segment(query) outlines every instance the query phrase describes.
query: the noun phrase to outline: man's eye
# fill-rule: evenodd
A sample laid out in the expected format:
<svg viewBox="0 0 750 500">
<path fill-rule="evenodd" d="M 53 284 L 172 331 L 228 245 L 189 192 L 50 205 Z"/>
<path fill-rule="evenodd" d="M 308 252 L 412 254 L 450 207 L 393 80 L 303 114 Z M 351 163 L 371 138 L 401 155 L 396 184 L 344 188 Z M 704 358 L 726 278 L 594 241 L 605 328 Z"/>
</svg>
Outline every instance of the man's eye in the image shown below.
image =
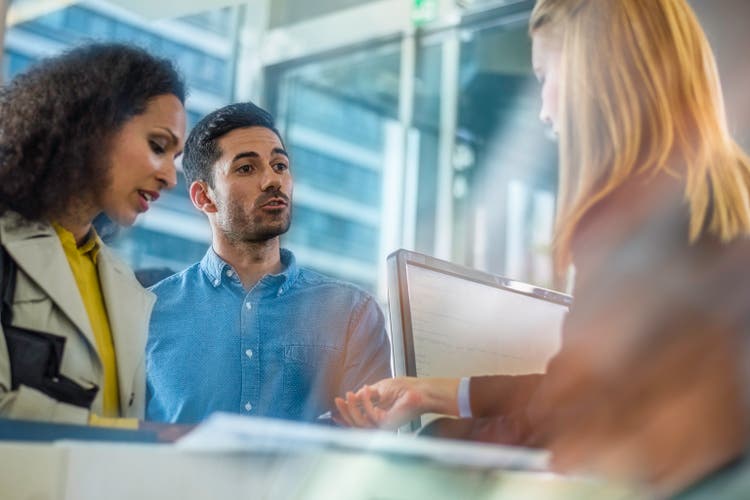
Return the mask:
<svg viewBox="0 0 750 500">
<path fill-rule="evenodd" d="M 241 165 L 236 168 L 236 172 L 242 173 L 246 173 L 250 172 L 251 168 L 249 164 L 244 164 L 242 165 Z"/>
<path fill-rule="evenodd" d="M 276 165 L 275 163 L 274 169 L 278 171 L 284 171 L 288 169 L 289 168 L 287 164 L 283 163 L 277 163 Z"/>
<path fill-rule="evenodd" d="M 166 149 L 160 144 L 157 141 L 151 140 L 149 142 L 151 150 L 158 155 L 163 155 L 166 151 Z"/>
</svg>

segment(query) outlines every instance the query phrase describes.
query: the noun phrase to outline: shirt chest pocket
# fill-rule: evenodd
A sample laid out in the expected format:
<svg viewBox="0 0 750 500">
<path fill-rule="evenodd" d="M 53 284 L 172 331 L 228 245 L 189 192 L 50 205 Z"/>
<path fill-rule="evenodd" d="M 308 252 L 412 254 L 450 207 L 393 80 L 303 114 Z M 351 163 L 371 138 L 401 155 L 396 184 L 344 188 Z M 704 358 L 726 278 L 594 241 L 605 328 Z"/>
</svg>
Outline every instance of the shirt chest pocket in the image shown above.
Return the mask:
<svg viewBox="0 0 750 500">
<path fill-rule="evenodd" d="M 336 395 L 343 368 L 344 360 L 343 350 L 326 346 L 308 345 L 290 345 L 283 348 L 283 385 L 285 410 L 294 418 L 309 419 L 329 409 L 332 399 Z"/>
</svg>

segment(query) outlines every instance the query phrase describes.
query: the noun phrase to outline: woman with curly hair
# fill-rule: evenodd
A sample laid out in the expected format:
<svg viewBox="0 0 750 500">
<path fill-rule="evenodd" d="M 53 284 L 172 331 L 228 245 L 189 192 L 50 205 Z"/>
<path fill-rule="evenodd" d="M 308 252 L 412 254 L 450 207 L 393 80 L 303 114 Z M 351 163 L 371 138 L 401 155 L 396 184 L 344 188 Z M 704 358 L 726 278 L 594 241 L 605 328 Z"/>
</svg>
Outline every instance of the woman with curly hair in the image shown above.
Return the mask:
<svg viewBox="0 0 750 500">
<path fill-rule="evenodd" d="M 143 418 L 145 383 L 143 360 L 149 314 L 155 298 L 138 284 L 131 270 L 103 245 L 91 223 L 100 212 L 120 224 L 129 225 L 159 197 L 160 191 L 176 185 L 175 158 L 182 152 L 185 132 L 185 85 L 172 64 L 136 48 L 115 44 L 90 44 L 41 62 L 0 89 L 0 239 L 2 263 L 2 334 L 0 338 L 0 417 L 75 423 L 101 423 L 117 417 Z"/>
<path fill-rule="evenodd" d="M 530 19 L 534 69 L 542 85 L 542 118 L 559 136 L 560 180 L 554 254 L 559 271 L 575 265 L 574 300 L 563 328 L 561 350 L 549 363 L 545 374 L 475 377 L 464 380 L 400 378 L 381 381 L 337 401 L 342 421 L 350 425 L 396 427 L 422 413 L 431 412 L 485 418 L 444 425 L 462 437 L 550 448 L 555 466 L 562 470 L 588 469 L 647 484 L 659 495 L 672 495 L 698 479 L 728 468 L 746 451 L 750 434 L 747 381 L 750 281 L 750 160 L 730 136 L 713 55 L 698 21 L 685 0 L 538 0 Z"/>
</svg>

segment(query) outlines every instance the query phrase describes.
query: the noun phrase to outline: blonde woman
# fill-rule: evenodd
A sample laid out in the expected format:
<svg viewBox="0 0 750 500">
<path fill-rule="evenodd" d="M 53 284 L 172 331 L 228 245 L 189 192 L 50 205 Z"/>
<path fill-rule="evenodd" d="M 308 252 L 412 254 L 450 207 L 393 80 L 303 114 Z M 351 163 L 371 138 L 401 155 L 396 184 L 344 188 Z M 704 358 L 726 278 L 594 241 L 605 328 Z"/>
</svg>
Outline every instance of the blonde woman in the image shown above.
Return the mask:
<svg viewBox="0 0 750 500">
<path fill-rule="evenodd" d="M 748 435 L 748 415 L 741 371 L 747 362 L 743 335 L 750 331 L 750 242 L 750 162 L 729 134 L 713 55 L 699 23 L 685 0 L 539 0 L 530 20 L 534 68 L 542 86 L 541 118 L 559 135 L 560 185 L 554 256 L 558 271 L 575 266 L 574 303 L 564 325 L 562 350 L 549 364 L 545 375 L 476 377 L 468 380 L 389 378 L 336 401 L 344 424 L 366 427 L 396 427 L 424 412 L 494 418 L 462 426 L 462 436 L 552 448 L 555 464 L 564 470 L 585 467 L 650 483 L 659 494 L 671 494 L 742 454 Z"/>
</svg>

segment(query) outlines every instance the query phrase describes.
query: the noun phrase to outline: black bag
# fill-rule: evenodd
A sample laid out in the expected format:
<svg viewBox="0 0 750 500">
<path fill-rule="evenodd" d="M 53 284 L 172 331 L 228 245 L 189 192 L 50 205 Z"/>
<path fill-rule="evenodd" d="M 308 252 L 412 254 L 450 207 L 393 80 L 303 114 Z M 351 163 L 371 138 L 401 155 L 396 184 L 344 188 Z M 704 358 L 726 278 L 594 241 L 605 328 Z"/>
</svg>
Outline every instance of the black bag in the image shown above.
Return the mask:
<svg viewBox="0 0 750 500">
<path fill-rule="evenodd" d="M 35 389 L 60 402 L 89 409 L 98 392 L 99 387 L 85 388 L 59 373 L 66 339 L 60 336 L 11 326 L 17 267 L 14 260 L 8 255 L 4 247 L 0 246 L 0 278 L 2 298 L 2 304 L 0 320 L 6 341 L 11 371 L 11 390 L 16 390 L 22 385 Z"/>
</svg>

